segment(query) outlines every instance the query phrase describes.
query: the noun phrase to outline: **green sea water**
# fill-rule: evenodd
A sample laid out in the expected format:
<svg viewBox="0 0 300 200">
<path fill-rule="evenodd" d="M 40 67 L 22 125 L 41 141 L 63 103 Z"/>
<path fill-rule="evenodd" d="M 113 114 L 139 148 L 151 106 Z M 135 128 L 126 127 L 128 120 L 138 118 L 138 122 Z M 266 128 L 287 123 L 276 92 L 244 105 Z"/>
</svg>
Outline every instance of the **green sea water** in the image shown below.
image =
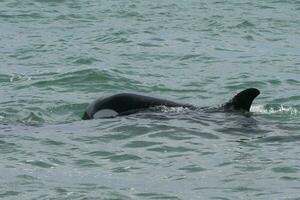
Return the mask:
<svg viewBox="0 0 300 200">
<path fill-rule="evenodd" d="M 183 199 L 243 200 L 262 199 L 300 199 L 300 91 L 300 2 L 279 0 L 254 1 L 244 0 L 213 1 L 179 0 L 150 1 L 136 0 L 84 1 L 70 0 L 1 0 L 0 8 L 0 199 L 44 200 L 57 199 Z M 183 109 L 166 109 L 156 113 L 143 113 L 109 119 L 82 121 L 81 117 L 88 104 L 96 98 L 122 92 L 134 92 L 202 106 L 216 106 L 227 101 L 238 92 L 249 87 L 259 88 L 261 93 L 254 102 L 250 114 L 232 113 L 204 113 Z"/>
</svg>

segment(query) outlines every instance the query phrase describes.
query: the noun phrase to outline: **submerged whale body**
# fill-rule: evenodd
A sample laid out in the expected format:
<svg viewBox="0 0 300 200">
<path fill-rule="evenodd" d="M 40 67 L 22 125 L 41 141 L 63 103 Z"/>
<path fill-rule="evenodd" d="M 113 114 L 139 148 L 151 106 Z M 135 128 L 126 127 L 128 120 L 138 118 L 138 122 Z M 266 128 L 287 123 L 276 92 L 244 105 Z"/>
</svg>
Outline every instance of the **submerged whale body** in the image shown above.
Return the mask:
<svg viewBox="0 0 300 200">
<path fill-rule="evenodd" d="M 121 93 L 119 94 L 113 95 L 106 98 L 100 98 L 91 103 L 87 108 L 82 118 L 84 120 L 99 118 L 113 117 L 118 116 L 127 115 L 143 111 L 153 107 L 163 106 L 170 107 L 181 107 L 190 109 L 194 110 L 200 108 L 193 105 L 173 102 L 168 100 L 141 95 L 129 93 Z M 252 103 L 255 98 L 260 94 L 259 90 L 254 88 L 251 88 L 244 90 L 236 95 L 229 101 L 221 106 L 219 109 L 224 110 L 233 110 L 249 111 Z"/>
</svg>

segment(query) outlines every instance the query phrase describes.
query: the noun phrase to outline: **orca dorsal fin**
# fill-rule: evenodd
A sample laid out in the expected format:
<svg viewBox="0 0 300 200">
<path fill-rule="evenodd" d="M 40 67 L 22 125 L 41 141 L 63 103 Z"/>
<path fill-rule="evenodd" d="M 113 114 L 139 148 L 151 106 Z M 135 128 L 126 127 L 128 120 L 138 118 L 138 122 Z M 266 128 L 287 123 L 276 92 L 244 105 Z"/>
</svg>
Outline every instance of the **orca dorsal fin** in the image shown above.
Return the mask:
<svg viewBox="0 0 300 200">
<path fill-rule="evenodd" d="M 228 102 L 223 106 L 226 109 L 240 110 L 244 110 L 249 112 L 251 105 L 253 101 L 260 93 L 260 92 L 258 89 L 254 88 L 249 88 L 245 90 L 244 90 L 236 95 Z"/>
</svg>

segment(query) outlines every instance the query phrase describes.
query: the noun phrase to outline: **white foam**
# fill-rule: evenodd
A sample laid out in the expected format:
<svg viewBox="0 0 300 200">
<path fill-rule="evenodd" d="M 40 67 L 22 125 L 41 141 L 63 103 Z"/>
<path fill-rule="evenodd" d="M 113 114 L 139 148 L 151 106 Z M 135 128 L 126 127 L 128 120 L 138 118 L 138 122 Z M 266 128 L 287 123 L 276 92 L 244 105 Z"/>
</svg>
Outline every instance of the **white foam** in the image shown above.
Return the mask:
<svg viewBox="0 0 300 200">
<path fill-rule="evenodd" d="M 172 112 L 179 113 L 187 111 L 191 110 L 190 109 L 186 107 L 173 107 L 161 106 L 157 106 L 159 107 L 155 107 L 158 108 L 160 111 L 165 112 Z"/>
<path fill-rule="evenodd" d="M 253 105 L 255 106 L 251 106 L 250 111 L 256 113 L 270 114 L 281 113 L 285 113 L 293 115 L 298 115 L 299 112 L 298 109 L 288 106 L 280 105 L 280 106 L 275 108 L 273 107 L 267 108 L 263 105 Z"/>
</svg>

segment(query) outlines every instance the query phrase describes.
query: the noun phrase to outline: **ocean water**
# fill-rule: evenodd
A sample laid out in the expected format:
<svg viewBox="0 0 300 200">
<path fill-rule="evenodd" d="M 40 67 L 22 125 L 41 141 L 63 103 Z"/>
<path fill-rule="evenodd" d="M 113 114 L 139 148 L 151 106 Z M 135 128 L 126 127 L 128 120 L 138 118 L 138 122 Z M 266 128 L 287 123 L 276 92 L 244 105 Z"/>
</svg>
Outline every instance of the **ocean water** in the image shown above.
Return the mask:
<svg viewBox="0 0 300 200">
<path fill-rule="evenodd" d="M 300 2 L 280 0 L 253 1 L 247 0 L 208 1 L 182 0 L 147 1 L 139 0 L 83 1 L 45 0 L 0 0 L 0 198 L 21 200 L 76 199 L 125 199 L 201 199 L 224 200 L 280 199 L 293 200 L 300 199 L 300 58 Z M 249 87 L 256 87 L 262 92 L 254 102 L 250 113 L 202 113 L 180 108 L 176 109 L 164 109 L 159 112 L 137 114 L 109 119 L 82 121 L 81 117 L 87 105 L 96 98 L 122 92 L 134 92 L 202 106 L 216 106 L 225 102 L 240 91 Z"/>
</svg>

